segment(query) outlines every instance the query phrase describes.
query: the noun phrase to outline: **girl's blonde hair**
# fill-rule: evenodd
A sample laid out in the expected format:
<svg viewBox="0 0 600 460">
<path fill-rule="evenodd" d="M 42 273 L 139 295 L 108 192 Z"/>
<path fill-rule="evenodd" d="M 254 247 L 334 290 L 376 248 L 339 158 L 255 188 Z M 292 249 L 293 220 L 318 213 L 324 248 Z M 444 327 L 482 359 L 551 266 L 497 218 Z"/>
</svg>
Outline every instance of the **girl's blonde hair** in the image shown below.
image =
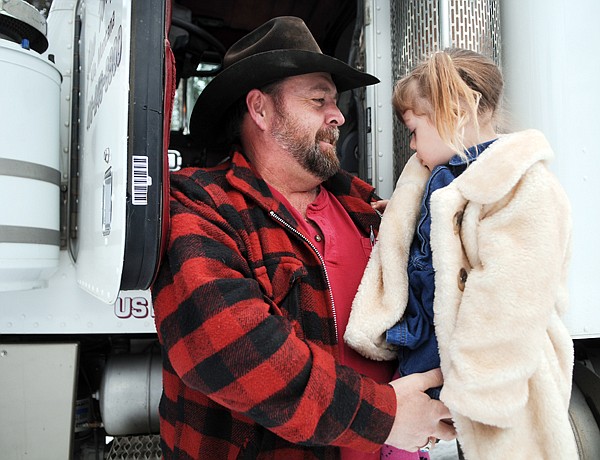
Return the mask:
<svg viewBox="0 0 600 460">
<path fill-rule="evenodd" d="M 436 128 L 442 140 L 463 157 L 465 148 L 463 141 L 465 127 L 472 123 L 477 132 L 479 128 L 479 117 L 483 115 L 494 117 L 498 110 L 502 95 L 503 83 L 501 71 L 493 61 L 480 53 L 460 48 L 450 48 L 443 51 L 435 52 L 424 62 L 415 67 L 409 74 L 398 81 L 395 86 L 392 101 L 395 110 L 400 119 L 405 111 L 412 110 L 415 114 L 428 116 Z"/>
</svg>

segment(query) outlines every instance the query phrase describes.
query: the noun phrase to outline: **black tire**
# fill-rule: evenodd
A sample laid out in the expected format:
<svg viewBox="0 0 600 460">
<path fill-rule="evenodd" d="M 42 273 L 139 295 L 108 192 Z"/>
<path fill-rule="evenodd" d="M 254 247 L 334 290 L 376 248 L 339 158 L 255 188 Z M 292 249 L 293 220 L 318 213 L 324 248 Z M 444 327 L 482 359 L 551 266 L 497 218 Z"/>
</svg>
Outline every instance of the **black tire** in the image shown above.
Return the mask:
<svg viewBox="0 0 600 460">
<path fill-rule="evenodd" d="M 575 437 L 580 460 L 597 460 L 600 456 L 600 429 L 597 424 L 592 411 L 584 395 L 575 383 L 573 386 L 569 410 L 569 416 L 571 424 Z"/>
</svg>

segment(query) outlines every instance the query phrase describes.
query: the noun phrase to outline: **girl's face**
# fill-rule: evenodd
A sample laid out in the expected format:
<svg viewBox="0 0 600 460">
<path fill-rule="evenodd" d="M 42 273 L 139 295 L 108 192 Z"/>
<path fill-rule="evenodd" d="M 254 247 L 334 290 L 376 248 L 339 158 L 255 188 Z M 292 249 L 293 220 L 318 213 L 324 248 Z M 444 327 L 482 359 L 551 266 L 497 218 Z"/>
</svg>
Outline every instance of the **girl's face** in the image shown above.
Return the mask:
<svg viewBox="0 0 600 460">
<path fill-rule="evenodd" d="M 410 148 L 416 151 L 416 155 L 423 165 L 427 167 L 430 171 L 439 165 L 447 163 L 455 153 L 450 147 L 443 142 L 436 128 L 427 115 L 417 115 L 411 110 L 407 110 L 402 115 L 404 123 L 410 132 Z"/>
</svg>

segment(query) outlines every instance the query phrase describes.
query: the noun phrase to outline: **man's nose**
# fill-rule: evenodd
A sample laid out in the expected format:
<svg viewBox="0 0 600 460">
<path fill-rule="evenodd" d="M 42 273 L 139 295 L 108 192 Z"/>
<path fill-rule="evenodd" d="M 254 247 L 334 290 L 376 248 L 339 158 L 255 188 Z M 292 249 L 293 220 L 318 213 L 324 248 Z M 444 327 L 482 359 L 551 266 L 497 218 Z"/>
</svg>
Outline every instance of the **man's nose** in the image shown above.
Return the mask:
<svg viewBox="0 0 600 460">
<path fill-rule="evenodd" d="M 332 103 L 328 112 L 327 117 L 327 124 L 339 126 L 343 125 L 345 122 L 345 118 L 336 103 Z"/>
</svg>

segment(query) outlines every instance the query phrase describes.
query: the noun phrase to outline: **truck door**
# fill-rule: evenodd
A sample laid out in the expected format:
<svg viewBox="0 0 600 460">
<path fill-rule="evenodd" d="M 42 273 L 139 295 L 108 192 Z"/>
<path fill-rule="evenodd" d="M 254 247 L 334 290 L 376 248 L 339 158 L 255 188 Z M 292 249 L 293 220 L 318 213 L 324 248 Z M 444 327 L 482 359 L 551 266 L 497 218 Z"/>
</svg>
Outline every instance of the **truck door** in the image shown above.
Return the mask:
<svg viewBox="0 0 600 460">
<path fill-rule="evenodd" d="M 76 83 L 73 87 L 73 123 L 78 123 L 78 128 L 73 130 L 77 151 L 72 152 L 71 168 L 78 172 L 72 176 L 70 206 L 71 226 L 69 236 L 69 249 L 76 264 L 77 280 L 81 287 L 104 302 L 114 303 L 120 290 L 143 290 L 149 288 L 159 264 L 162 244 L 168 222 L 165 198 L 168 187 L 168 166 L 166 162 L 173 83 L 169 50 L 166 38 L 169 11 L 165 0 L 127 1 L 111 1 L 93 0 L 79 3 L 76 19 L 79 23 L 75 46 L 80 43 L 74 67 Z"/>
</svg>

